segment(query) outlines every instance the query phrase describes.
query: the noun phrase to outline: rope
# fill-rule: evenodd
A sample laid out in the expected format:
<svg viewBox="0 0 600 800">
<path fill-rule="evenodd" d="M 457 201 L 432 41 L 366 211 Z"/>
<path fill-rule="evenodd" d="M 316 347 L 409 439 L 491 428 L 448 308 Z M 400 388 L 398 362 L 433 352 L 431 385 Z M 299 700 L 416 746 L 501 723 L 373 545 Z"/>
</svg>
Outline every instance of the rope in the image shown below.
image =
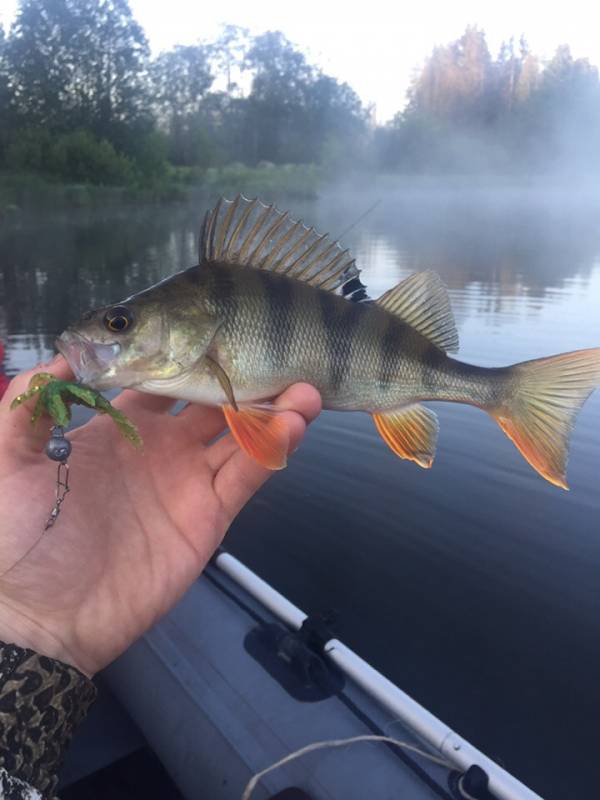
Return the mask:
<svg viewBox="0 0 600 800">
<path fill-rule="evenodd" d="M 451 770 L 452 765 L 444 759 L 431 754 L 411 744 L 385 736 L 369 735 L 362 735 L 345 739 L 322 741 L 308 745 L 295 751 L 263 770 L 255 774 L 248 783 L 243 793 L 241 800 L 250 800 L 255 789 L 263 777 L 275 770 L 309 753 L 323 749 L 335 748 L 363 742 L 384 742 L 415 753 L 432 762 Z"/>
</svg>

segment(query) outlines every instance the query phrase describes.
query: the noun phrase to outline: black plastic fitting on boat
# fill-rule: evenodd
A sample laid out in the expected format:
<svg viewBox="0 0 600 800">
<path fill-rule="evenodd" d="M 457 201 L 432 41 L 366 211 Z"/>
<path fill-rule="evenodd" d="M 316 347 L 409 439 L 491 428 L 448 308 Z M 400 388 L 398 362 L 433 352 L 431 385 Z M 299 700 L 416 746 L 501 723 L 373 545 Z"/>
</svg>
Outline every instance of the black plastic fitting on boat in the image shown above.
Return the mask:
<svg viewBox="0 0 600 800">
<path fill-rule="evenodd" d="M 290 787 L 269 798 L 269 800 L 315 800 L 312 796 L 308 794 L 303 790 L 294 787 Z"/>
<path fill-rule="evenodd" d="M 478 765 L 473 765 L 464 772 L 451 772 L 448 779 L 449 788 L 456 800 L 492 800 L 497 800 L 495 796 L 489 792 L 489 777 L 485 771 Z"/>
<path fill-rule="evenodd" d="M 344 676 L 332 665 L 328 664 L 320 653 L 309 646 L 301 632 L 291 632 L 278 623 L 265 624 L 263 622 L 250 631 L 244 639 L 244 648 L 292 697 L 302 702 L 316 702 L 336 694 L 342 689 L 345 683 Z"/>
<path fill-rule="evenodd" d="M 322 613 L 318 612 L 307 616 L 299 629 L 297 634 L 306 644 L 309 648 L 320 655 L 322 654 L 325 646 L 335 636 L 330 627 L 335 621 L 337 615 L 333 612 Z"/>
</svg>

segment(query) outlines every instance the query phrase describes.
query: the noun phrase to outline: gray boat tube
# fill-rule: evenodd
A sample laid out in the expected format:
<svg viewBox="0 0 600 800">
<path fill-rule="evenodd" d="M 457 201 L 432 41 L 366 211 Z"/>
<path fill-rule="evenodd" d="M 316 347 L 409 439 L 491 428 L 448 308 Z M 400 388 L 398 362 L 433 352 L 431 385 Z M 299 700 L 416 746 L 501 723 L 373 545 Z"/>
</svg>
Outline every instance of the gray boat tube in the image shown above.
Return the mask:
<svg viewBox="0 0 600 800">
<path fill-rule="evenodd" d="M 323 646 L 323 653 L 332 663 L 407 727 L 412 733 L 436 754 L 441 756 L 462 772 L 476 764 L 487 773 L 489 780 L 489 790 L 500 800 L 542 800 L 542 798 L 467 741 L 381 674 L 351 649 L 336 639 L 331 639 Z M 232 555 L 222 551 L 213 560 L 215 566 L 266 608 L 276 617 L 292 629 L 298 630 L 307 618 L 306 614 Z"/>
</svg>

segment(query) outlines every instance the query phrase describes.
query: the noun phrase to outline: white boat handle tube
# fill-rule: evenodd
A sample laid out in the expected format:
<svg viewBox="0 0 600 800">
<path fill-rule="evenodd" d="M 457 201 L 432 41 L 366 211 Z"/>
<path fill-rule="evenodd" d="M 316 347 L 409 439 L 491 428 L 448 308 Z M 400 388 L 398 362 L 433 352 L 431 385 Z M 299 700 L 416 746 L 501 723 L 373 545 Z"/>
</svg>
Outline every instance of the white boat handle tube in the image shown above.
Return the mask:
<svg viewBox="0 0 600 800">
<path fill-rule="evenodd" d="M 350 677 L 368 694 L 374 698 L 400 720 L 420 739 L 444 757 L 461 772 L 476 764 L 488 774 L 490 791 L 501 800 L 542 800 L 542 798 L 465 740 L 367 663 L 353 651 L 337 640 L 333 639 L 326 644 L 324 650 L 327 655 L 344 673 Z"/>
<path fill-rule="evenodd" d="M 277 617 L 293 629 L 299 629 L 308 616 L 294 605 L 286 598 L 237 559 L 226 552 L 218 553 L 213 561 L 219 569 L 225 573 L 237 584 L 246 590 L 252 596 L 266 607 Z"/>
<path fill-rule="evenodd" d="M 542 800 L 542 798 L 460 736 L 338 640 L 332 638 L 324 647 L 324 654 L 370 696 L 374 698 L 396 718 L 402 721 L 411 732 L 459 770 L 464 771 L 475 764 L 481 767 L 489 776 L 489 789 L 500 800 Z M 213 562 L 222 571 L 292 629 L 299 629 L 308 616 L 236 558 L 223 551 L 217 555 Z"/>
</svg>

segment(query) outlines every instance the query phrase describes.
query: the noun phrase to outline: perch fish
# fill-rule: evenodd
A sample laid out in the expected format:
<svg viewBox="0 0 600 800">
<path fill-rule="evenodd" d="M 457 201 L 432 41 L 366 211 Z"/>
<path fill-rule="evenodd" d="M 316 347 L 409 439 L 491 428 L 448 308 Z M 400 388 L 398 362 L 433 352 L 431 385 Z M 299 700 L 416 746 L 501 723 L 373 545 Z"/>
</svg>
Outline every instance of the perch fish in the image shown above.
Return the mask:
<svg viewBox="0 0 600 800">
<path fill-rule="evenodd" d="M 378 432 L 395 454 L 428 469 L 433 463 L 438 427 L 436 415 L 422 401 L 449 401 L 477 406 L 492 416 L 534 469 L 552 483 L 565 489 L 569 434 L 580 406 L 600 383 L 600 348 L 576 351 L 497 368 L 485 368 L 461 362 L 448 354 L 458 350 L 458 337 L 446 287 L 433 271 L 413 274 L 375 300 L 369 300 L 352 256 L 337 243 L 270 205 L 239 196 L 231 201 L 221 199 L 205 218 L 200 241 L 199 263 L 121 302 L 89 312 L 61 335 L 56 344 L 80 381 L 100 390 L 116 387 L 130 388 L 183 400 L 222 407 L 229 428 L 242 449 L 268 469 L 285 467 L 289 435 L 284 420 L 268 402 L 294 382 L 305 381 L 318 388 L 326 409 L 363 411 L 371 414 Z"/>
</svg>

